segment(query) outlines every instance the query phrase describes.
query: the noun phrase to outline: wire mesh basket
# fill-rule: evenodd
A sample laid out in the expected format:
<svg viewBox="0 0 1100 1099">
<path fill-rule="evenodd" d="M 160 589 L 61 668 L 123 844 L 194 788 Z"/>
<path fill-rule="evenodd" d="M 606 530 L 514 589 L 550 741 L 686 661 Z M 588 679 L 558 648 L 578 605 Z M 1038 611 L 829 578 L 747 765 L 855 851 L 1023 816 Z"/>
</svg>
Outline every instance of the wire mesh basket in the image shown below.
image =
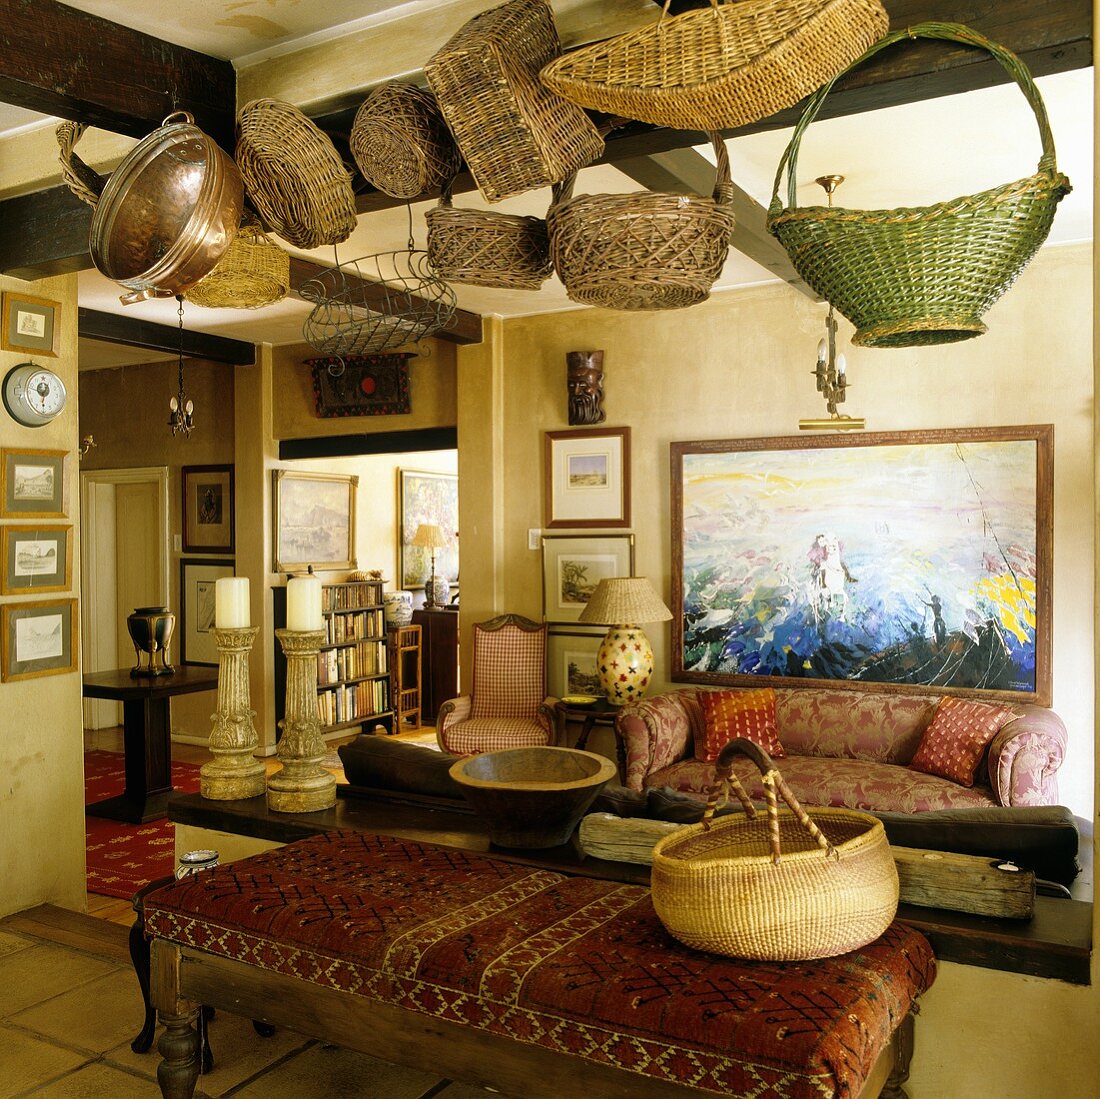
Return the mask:
<svg viewBox="0 0 1100 1099">
<path fill-rule="evenodd" d="M 299 294 L 314 305 L 303 326 L 304 340 L 320 354 L 338 357 L 373 354 L 418 341 L 446 327 L 454 316 L 456 301 L 454 290 L 432 269 L 424 250 L 408 249 L 371 255 L 330 267 L 303 285 Z"/>
</svg>

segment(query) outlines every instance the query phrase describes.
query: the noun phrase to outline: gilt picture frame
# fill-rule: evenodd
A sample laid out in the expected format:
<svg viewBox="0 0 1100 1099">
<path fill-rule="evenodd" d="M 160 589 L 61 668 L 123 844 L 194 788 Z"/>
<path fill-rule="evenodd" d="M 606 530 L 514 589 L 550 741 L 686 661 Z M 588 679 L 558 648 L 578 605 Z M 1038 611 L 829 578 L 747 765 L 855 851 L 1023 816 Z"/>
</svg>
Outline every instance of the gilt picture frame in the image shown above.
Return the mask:
<svg viewBox="0 0 1100 1099">
<path fill-rule="evenodd" d="M 234 466 L 230 465 L 195 465 L 182 467 L 183 553 L 210 553 L 233 554 L 235 546 Z"/>
<path fill-rule="evenodd" d="M 543 583 L 543 617 L 549 623 L 571 623 L 576 622 L 600 580 L 605 578 L 634 576 L 634 534 L 614 534 L 610 535 L 543 535 L 541 539 Z"/>
<path fill-rule="evenodd" d="M 235 561 L 230 558 L 181 558 L 179 588 L 180 624 L 180 664 L 218 666 L 219 658 L 214 632 L 215 618 L 215 584 L 218 579 L 235 576 Z"/>
<path fill-rule="evenodd" d="M 73 598 L 38 602 L 21 602 L 5 604 L 0 609 L 0 679 L 9 682 L 76 671 L 77 664 L 78 639 L 77 599 Z"/>
<path fill-rule="evenodd" d="M 63 450 L 5 448 L 0 451 L 3 490 L 0 496 L 0 518 L 46 519 L 65 518 L 65 462 L 68 452 Z"/>
<path fill-rule="evenodd" d="M 583 627 L 573 630 L 550 630 L 547 636 L 547 688 L 550 696 L 557 698 L 580 695 L 592 695 L 602 697 L 606 694 L 600 684 L 597 666 L 597 655 L 606 630 L 602 627 L 589 633 Z"/>
<path fill-rule="evenodd" d="M 308 473 L 285 469 L 273 470 L 273 571 L 287 573 L 307 572 L 311 565 L 315 571 L 356 569 L 356 502 L 358 479 L 357 475 Z"/>
<path fill-rule="evenodd" d="M 621 528 L 630 526 L 630 428 L 597 428 L 546 432 L 544 438 L 544 493 L 545 527 L 550 528 Z"/>
<path fill-rule="evenodd" d="M 453 595 L 459 577 L 458 506 L 458 476 L 452 473 L 398 469 L 399 560 L 400 588 L 409 591 L 424 590 L 431 573 L 431 556 L 429 550 L 412 544 L 418 527 L 422 524 L 433 524 L 439 527 L 447 544 L 436 552 L 436 575 L 448 580 Z"/>
<path fill-rule="evenodd" d="M 2 296 L 0 307 L 0 350 L 35 354 L 40 356 L 57 357 L 57 346 L 60 326 L 59 322 L 61 306 L 58 302 L 6 290 Z"/>
<path fill-rule="evenodd" d="M 70 525 L 41 524 L 37 525 L 8 525 L 0 528 L 0 594 L 14 594 L 32 592 L 46 593 L 70 590 L 72 585 L 72 556 L 73 550 L 72 529 Z"/>
</svg>

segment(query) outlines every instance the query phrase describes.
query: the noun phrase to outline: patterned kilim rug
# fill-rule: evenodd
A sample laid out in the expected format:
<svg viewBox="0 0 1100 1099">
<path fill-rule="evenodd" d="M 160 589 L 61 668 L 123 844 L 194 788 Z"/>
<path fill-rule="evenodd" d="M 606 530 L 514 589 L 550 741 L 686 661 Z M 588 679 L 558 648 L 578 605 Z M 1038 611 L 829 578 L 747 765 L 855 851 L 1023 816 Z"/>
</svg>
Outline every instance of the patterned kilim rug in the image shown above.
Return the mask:
<svg viewBox="0 0 1100 1099">
<path fill-rule="evenodd" d="M 88 816 L 86 822 L 87 887 L 89 892 L 128 900 L 148 882 L 173 873 L 175 868 L 174 845 L 174 825 L 165 818 L 142 825 L 133 825 Z M 95 749 L 85 753 L 85 804 L 122 794 L 124 790 L 124 755 Z M 173 787 L 188 792 L 197 792 L 199 788 L 199 766 L 174 761 L 172 765 Z"/>
</svg>

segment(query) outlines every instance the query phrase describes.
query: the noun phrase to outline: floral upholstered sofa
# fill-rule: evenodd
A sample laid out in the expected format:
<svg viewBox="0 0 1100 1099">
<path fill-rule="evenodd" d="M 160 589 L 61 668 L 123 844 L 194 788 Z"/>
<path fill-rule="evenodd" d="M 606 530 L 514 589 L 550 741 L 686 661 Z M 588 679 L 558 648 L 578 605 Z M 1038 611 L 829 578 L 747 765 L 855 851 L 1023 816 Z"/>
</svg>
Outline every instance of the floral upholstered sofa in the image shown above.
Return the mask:
<svg viewBox="0 0 1100 1099">
<path fill-rule="evenodd" d="M 775 687 L 775 724 L 785 756 L 776 763 L 794 794 L 805 804 L 842 806 L 882 811 L 915 812 L 971 807 L 1055 805 L 1059 801 L 1056 774 L 1063 761 L 1066 742 L 1065 724 L 1053 710 L 1022 704 L 1007 707 L 1018 715 L 996 733 L 978 766 L 973 787 L 908 768 L 939 701 L 935 696 L 796 687 Z M 704 744 L 702 693 L 709 688 L 685 688 L 658 695 L 624 707 L 616 717 L 616 733 L 625 749 L 627 788 L 665 787 L 704 796 L 713 778 L 713 764 L 695 758 L 695 743 Z M 734 769 L 751 797 L 762 798 L 761 777 L 748 759 L 739 759 Z"/>
</svg>

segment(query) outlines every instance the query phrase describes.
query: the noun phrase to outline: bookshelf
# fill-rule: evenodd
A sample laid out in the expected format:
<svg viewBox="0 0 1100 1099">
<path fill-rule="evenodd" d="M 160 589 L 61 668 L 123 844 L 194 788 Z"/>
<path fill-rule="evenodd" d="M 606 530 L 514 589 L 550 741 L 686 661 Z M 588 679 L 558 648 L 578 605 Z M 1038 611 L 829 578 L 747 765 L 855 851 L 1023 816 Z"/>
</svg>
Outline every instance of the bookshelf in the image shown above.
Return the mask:
<svg viewBox="0 0 1100 1099">
<path fill-rule="evenodd" d="M 318 654 L 317 684 L 318 712 L 322 735 L 328 740 L 346 736 L 353 732 L 393 732 L 394 717 L 391 705 L 390 666 L 386 631 L 383 617 L 381 581 L 352 581 L 322 585 L 322 607 L 326 636 Z M 284 717 L 286 686 L 286 661 L 278 640 L 274 637 L 275 653 L 275 713 L 277 722 Z M 286 621 L 286 587 L 272 588 L 275 628 L 284 628 Z"/>
<path fill-rule="evenodd" d="M 393 706 L 395 713 L 395 728 L 400 731 L 421 728 L 421 628 L 418 624 L 389 629 L 389 640 Z"/>
</svg>

